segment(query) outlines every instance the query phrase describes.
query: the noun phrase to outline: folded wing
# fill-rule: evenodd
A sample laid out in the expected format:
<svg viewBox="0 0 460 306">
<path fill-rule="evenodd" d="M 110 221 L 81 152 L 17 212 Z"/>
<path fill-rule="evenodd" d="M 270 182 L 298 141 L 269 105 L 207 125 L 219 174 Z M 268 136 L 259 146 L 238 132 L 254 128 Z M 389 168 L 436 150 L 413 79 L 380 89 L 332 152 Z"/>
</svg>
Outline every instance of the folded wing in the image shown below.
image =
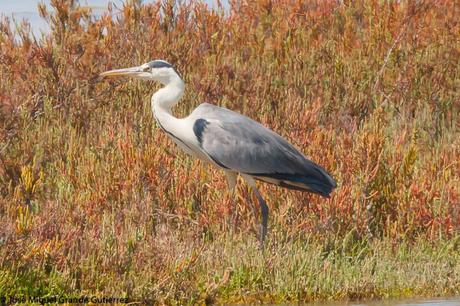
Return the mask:
<svg viewBox="0 0 460 306">
<path fill-rule="evenodd" d="M 257 179 L 284 187 L 315 193 L 327 197 L 337 185 L 333 178 L 320 166 L 307 159 L 294 147 L 279 135 L 255 121 L 247 117 L 224 108 L 205 103 L 197 108 L 191 115 L 195 121 L 193 129 L 196 136 L 204 153 L 217 164 L 223 168 L 250 175 Z"/>
</svg>

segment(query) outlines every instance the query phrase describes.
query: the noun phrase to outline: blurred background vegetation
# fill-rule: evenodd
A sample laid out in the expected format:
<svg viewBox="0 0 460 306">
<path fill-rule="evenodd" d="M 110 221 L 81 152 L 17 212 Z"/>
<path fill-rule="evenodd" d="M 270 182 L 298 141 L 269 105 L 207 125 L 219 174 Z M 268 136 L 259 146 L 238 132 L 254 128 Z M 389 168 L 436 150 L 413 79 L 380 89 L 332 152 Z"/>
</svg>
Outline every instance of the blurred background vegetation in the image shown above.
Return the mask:
<svg viewBox="0 0 460 306">
<path fill-rule="evenodd" d="M 230 8 L 209 9 L 203 2 L 162 1 L 151 5 L 132 0 L 95 19 L 90 9 L 70 0 L 52 0 L 52 9 L 40 5 L 40 15 L 51 25 L 49 34 L 34 38 L 27 22 L 16 27 L 4 17 L 0 24 L 0 280 L 0 294 L 34 295 L 103 293 L 156 302 L 271 301 L 384 297 L 398 295 L 459 293 L 460 167 L 460 43 L 459 6 L 457 1 L 305 1 L 283 0 L 230 1 Z M 174 64 L 187 84 L 185 96 L 173 112 L 182 117 L 203 101 L 224 106 L 253 118 L 281 134 L 313 160 L 327 168 L 340 184 L 330 199 L 261 184 L 272 212 L 269 224 L 269 242 L 265 254 L 258 252 L 254 229 L 256 217 L 250 208 L 251 193 L 243 183 L 237 189 L 238 228 L 231 229 L 232 202 L 223 174 L 179 152 L 155 124 L 150 111 L 150 97 L 159 85 L 125 80 L 102 81 L 97 75 L 105 70 L 142 64 L 152 59 L 164 59 Z"/>
</svg>

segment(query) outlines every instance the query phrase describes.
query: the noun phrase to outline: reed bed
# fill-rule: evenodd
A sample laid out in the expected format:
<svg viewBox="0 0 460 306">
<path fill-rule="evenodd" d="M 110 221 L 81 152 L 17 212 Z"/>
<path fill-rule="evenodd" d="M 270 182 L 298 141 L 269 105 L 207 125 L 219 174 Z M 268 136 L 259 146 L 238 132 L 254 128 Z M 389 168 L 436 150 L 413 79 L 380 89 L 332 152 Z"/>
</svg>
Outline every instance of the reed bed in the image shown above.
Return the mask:
<svg viewBox="0 0 460 306">
<path fill-rule="evenodd" d="M 34 38 L 27 22 L 14 23 L 3 16 L 0 29 L 0 296 L 11 295 L 35 296 L 96 294 L 127 297 L 132 301 L 173 304 L 199 303 L 310 301 L 460 293 L 460 125 L 460 45 L 459 4 L 455 1 L 308 1 L 279 0 L 231 1 L 228 10 L 221 6 L 211 10 L 202 2 L 162 1 L 152 5 L 130 0 L 122 6 L 111 6 L 101 18 L 94 18 L 90 9 L 70 0 L 52 0 L 52 9 L 39 5 L 40 14 L 50 24 L 50 32 Z M 109 69 L 138 65 L 153 59 L 165 59 L 174 64 L 186 82 L 186 94 L 174 111 L 177 116 L 185 116 L 202 101 L 225 106 L 257 120 L 281 134 L 313 160 L 327 168 L 340 184 L 330 199 L 260 184 L 271 210 L 267 251 L 258 252 L 254 230 L 258 217 L 250 208 L 251 192 L 241 181 L 237 189 L 237 227 L 231 226 L 232 196 L 227 192 L 224 174 L 181 153 L 155 124 L 150 109 L 150 96 L 159 85 L 125 80 L 101 80 L 99 73 Z"/>
</svg>

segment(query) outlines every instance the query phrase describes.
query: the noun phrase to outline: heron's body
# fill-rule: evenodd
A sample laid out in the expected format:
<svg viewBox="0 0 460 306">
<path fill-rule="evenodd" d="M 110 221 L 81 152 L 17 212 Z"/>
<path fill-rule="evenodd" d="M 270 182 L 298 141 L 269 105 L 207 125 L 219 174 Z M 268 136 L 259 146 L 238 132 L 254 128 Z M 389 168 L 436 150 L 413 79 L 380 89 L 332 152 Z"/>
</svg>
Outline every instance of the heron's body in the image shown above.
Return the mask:
<svg viewBox="0 0 460 306">
<path fill-rule="evenodd" d="M 109 71 L 101 75 L 133 75 L 139 78 L 156 80 L 166 85 L 152 96 L 152 109 L 154 117 L 159 125 L 177 145 L 187 153 L 213 165 L 225 171 L 230 188 L 234 189 L 237 174 L 241 174 L 248 183 L 254 190 L 261 206 L 262 216 L 261 242 L 263 242 L 267 229 L 268 207 L 258 191 L 254 179 L 292 189 L 311 192 L 327 197 L 336 186 L 335 180 L 321 167 L 309 160 L 281 136 L 251 119 L 247 117 L 227 109 L 206 103 L 201 104 L 188 116 L 184 118 L 177 118 L 172 115 L 171 109 L 182 97 L 184 90 L 184 84 L 181 78 L 168 62 L 160 61 L 154 61 L 138 67 Z"/>
</svg>

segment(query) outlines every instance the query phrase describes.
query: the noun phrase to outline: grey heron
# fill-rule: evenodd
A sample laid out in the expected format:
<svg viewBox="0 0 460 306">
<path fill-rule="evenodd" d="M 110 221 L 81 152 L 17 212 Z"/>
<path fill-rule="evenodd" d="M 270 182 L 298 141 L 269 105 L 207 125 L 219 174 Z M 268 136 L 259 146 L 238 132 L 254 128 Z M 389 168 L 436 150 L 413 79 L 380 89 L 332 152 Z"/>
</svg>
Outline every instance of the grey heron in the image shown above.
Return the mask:
<svg viewBox="0 0 460 306">
<path fill-rule="evenodd" d="M 153 94 L 151 101 L 153 115 L 160 128 L 182 149 L 189 154 L 222 169 L 225 173 L 230 191 L 234 190 L 239 173 L 252 189 L 260 205 L 261 220 L 259 241 L 262 249 L 266 237 L 269 209 L 265 201 L 256 186 L 255 180 L 261 181 L 292 189 L 310 192 L 327 197 L 337 185 L 335 181 L 327 171 L 320 166 L 309 160 L 292 145 L 278 134 L 249 118 L 225 108 L 206 103 L 201 104 L 188 116 L 184 118 L 177 118 L 172 115 L 172 107 L 177 104 L 184 92 L 185 85 L 180 75 L 171 64 L 163 60 L 154 60 L 140 66 L 113 70 L 101 73 L 101 76 L 127 76 L 139 79 L 156 81 L 164 86 Z"/>
</svg>

